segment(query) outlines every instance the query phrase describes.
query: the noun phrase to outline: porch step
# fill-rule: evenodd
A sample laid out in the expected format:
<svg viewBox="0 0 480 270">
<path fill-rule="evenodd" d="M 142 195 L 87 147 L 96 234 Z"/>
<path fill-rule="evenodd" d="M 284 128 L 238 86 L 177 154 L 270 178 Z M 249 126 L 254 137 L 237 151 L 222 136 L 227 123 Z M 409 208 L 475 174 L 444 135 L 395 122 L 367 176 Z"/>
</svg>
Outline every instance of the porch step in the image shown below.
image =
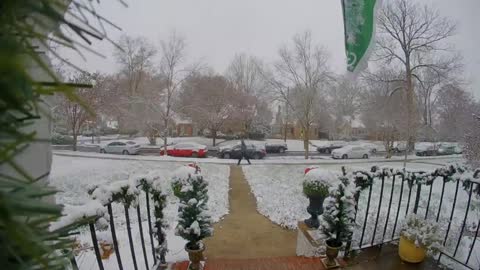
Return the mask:
<svg viewBox="0 0 480 270">
<path fill-rule="evenodd" d="M 403 262 L 398 255 L 398 246 L 390 244 L 384 244 L 386 245 L 367 248 L 361 251 L 359 255 L 352 260 L 347 262 L 349 266 L 345 269 L 352 270 L 425 270 L 448 269 L 444 267 L 440 268 L 435 261 L 428 257 L 425 261 L 419 264 L 412 264 Z"/>
<path fill-rule="evenodd" d="M 245 259 L 217 259 L 207 260 L 204 270 L 325 270 L 319 258 L 293 257 L 280 257 L 278 258 L 267 258 Z M 188 266 L 188 262 L 177 263 L 172 269 L 177 270 L 187 270 Z"/>
<path fill-rule="evenodd" d="M 295 257 L 262 258 L 248 259 L 207 259 L 204 270 L 325 270 L 319 258 Z M 343 269 L 354 270 L 435 270 L 440 268 L 434 260 L 428 259 L 424 262 L 420 264 L 411 264 L 402 262 L 398 255 L 397 245 L 386 244 L 382 247 L 373 247 L 362 250 L 356 258 L 347 262 Z M 188 262 L 181 262 L 174 265 L 171 269 L 176 270 L 187 270 L 188 266 Z M 444 267 L 440 269 L 448 269 Z"/>
</svg>

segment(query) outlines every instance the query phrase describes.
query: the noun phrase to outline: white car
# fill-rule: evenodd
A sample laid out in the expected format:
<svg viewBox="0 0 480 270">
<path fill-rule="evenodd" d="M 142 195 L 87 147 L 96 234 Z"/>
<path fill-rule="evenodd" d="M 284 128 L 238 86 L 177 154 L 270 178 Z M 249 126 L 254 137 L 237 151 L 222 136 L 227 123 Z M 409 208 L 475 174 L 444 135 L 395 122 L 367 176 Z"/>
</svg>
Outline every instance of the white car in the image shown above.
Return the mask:
<svg viewBox="0 0 480 270">
<path fill-rule="evenodd" d="M 355 146 L 359 146 L 368 150 L 373 154 L 377 153 L 378 152 L 384 152 L 386 151 L 385 146 L 378 144 L 367 142 L 363 142 L 358 144 Z"/>
<path fill-rule="evenodd" d="M 127 155 L 131 155 L 138 154 L 141 145 L 133 141 L 123 140 L 118 140 L 116 141 L 109 142 L 100 146 L 100 153 L 113 153 Z"/>
<path fill-rule="evenodd" d="M 369 158 L 370 150 L 359 146 L 352 145 L 348 145 L 338 149 L 333 150 L 332 153 L 332 158 L 337 159 L 362 158 L 367 159 Z"/>
</svg>

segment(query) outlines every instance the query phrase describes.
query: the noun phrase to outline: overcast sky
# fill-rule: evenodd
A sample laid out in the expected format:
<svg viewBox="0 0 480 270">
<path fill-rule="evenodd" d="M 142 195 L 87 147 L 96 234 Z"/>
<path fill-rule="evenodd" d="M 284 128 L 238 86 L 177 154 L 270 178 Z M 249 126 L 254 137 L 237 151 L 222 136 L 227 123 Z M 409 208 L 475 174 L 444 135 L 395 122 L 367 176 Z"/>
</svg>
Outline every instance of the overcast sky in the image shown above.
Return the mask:
<svg viewBox="0 0 480 270">
<path fill-rule="evenodd" d="M 110 37 L 116 39 L 122 34 L 145 37 L 157 45 L 173 28 L 187 39 L 188 55 L 192 61 L 200 60 L 211 67 L 217 72 L 222 73 L 236 53 L 246 53 L 254 55 L 269 63 L 275 60 L 279 46 L 288 42 L 295 33 L 310 30 L 315 41 L 327 48 L 330 53 L 332 69 L 338 73 L 343 73 L 345 69 L 344 60 L 342 13 L 340 0 L 124 0 L 130 5 L 127 9 L 114 0 L 103 0 L 97 11 L 121 27 L 124 31 L 108 30 Z M 430 3 L 438 8 L 443 15 L 450 17 L 459 23 L 459 32 L 452 41 L 465 58 L 466 68 L 465 77 L 472 82 L 471 90 L 480 99 L 480 56 L 477 52 L 480 48 L 480 0 L 416 0 Z M 106 59 L 93 55 L 87 55 L 87 63 L 70 52 L 64 55 L 78 65 L 90 71 L 115 72 L 118 68 L 112 56 L 113 47 L 107 42 L 94 42 L 93 48 L 105 55 Z"/>
</svg>

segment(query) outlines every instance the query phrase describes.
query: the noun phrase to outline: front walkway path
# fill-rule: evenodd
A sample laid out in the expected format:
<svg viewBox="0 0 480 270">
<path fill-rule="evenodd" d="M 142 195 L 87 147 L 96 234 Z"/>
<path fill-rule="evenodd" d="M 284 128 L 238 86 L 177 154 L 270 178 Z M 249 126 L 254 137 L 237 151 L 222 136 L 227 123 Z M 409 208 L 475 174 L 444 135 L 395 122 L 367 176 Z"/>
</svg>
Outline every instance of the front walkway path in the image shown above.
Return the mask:
<svg viewBox="0 0 480 270">
<path fill-rule="evenodd" d="M 291 256 L 295 256 L 296 242 L 296 231 L 284 229 L 279 226 L 274 224 L 268 219 L 257 212 L 256 205 L 256 201 L 244 176 L 240 166 L 232 165 L 230 171 L 230 192 L 229 196 L 230 208 L 230 213 L 221 221 L 214 225 L 214 236 L 205 240 L 206 248 L 205 254 L 208 260 L 213 258 L 232 259 L 246 259 Z"/>
</svg>

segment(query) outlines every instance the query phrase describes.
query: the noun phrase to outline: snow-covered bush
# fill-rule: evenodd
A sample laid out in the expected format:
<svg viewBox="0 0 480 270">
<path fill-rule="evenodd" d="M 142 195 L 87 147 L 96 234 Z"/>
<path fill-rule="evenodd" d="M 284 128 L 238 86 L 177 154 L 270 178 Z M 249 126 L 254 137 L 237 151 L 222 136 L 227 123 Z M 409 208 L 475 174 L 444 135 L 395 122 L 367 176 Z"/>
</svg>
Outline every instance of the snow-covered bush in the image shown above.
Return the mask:
<svg viewBox="0 0 480 270">
<path fill-rule="evenodd" d="M 175 233 L 188 241 L 187 248 L 195 250 L 201 248 L 201 240 L 212 235 L 213 230 L 211 217 L 207 213 L 207 203 L 208 199 L 207 190 L 208 183 L 204 181 L 203 177 L 199 172 L 199 167 L 194 167 L 186 166 L 177 170 L 173 178 L 172 187 L 177 190 L 175 195 L 180 199 L 178 213 L 179 211 L 179 220 L 176 228 Z"/>
<path fill-rule="evenodd" d="M 350 240 L 353 234 L 355 215 L 355 202 L 354 195 L 355 191 L 349 184 L 348 178 L 344 177 L 340 177 L 341 181 L 337 178 L 338 186 L 330 188 L 329 196 L 326 199 L 324 203 L 324 212 L 322 215 L 321 224 L 321 229 L 325 235 L 329 236 L 334 244 L 340 246 L 342 243 Z"/>
<path fill-rule="evenodd" d="M 404 223 L 402 228 L 401 235 L 414 243 L 418 247 L 422 247 L 431 252 L 435 254 L 440 250 L 442 242 L 441 238 L 439 234 L 439 229 L 437 225 L 427 220 L 423 219 L 415 214 L 410 214 L 407 218 Z"/>
<path fill-rule="evenodd" d="M 309 168 L 304 171 L 306 171 L 303 183 L 303 191 L 306 196 L 321 196 L 326 197 L 329 193 L 329 188 L 334 186 L 338 183 L 339 179 L 339 175 L 338 175 L 331 171 L 318 168 Z"/>
<path fill-rule="evenodd" d="M 200 169 L 198 165 L 194 163 L 192 163 L 185 166 L 181 167 L 176 170 L 172 177 L 172 189 L 174 193 L 175 196 L 180 197 L 182 194 L 181 190 L 184 185 L 187 184 L 189 176 L 200 172 Z"/>
</svg>

